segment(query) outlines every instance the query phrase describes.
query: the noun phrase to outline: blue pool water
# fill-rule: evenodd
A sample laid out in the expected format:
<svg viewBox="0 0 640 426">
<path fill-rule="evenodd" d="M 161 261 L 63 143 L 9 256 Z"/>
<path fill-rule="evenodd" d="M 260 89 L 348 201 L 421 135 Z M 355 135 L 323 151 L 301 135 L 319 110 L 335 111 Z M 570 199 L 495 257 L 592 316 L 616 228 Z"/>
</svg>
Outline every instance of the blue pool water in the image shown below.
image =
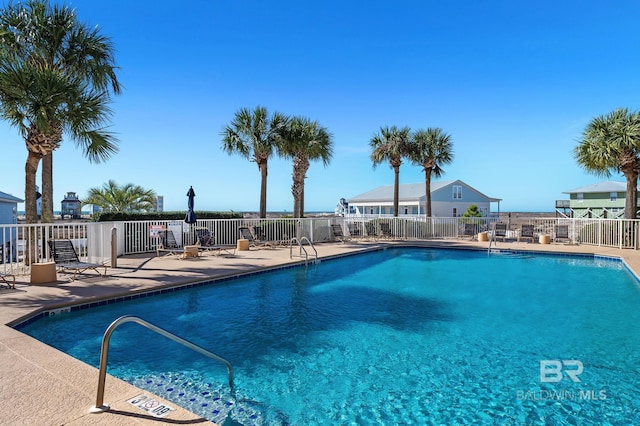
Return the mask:
<svg viewBox="0 0 640 426">
<path fill-rule="evenodd" d="M 98 366 L 102 333 L 120 315 L 136 315 L 227 358 L 234 366 L 238 401 L 230 397 L 223 366 L 130 322 L 115 330 L 111 343 L 108 372 L 220 423 L 229 415 L 243 424 L 591 424 L 639 424 L 640 298 L 638 283 L 621 262 L 603 259 L 551 256 L 491 255 L 481 252 L 408 248 L 385 250 L 323 262 L 315 267 L 285 269 L 177 292 L 44 318 L 20 328 L 26 333 L 92 365 Z M 541 361 L 556 369 L 540 371 Z M 579 374 L 576 362 L 582 363 L 583 371 Z M 571 381 L 571 373 L 581 381 Z"/>
</svg>

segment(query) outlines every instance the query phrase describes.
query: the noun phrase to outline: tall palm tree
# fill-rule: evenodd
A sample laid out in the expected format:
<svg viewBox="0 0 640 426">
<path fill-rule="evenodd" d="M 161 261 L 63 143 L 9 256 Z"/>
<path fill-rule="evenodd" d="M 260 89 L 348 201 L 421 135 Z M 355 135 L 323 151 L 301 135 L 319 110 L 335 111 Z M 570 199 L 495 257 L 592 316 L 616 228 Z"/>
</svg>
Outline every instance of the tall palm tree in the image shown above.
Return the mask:
<svg viewBox="0 0 640 426">
<path fill-rule="evenodd" d="M 148 190 L 140 186 L 131 183 L 120 186 L 113 180 L 110 180 L 100 188 L 90 188 L 87 196 L 82 202 L 83 206 L 90 204 L 100 206 L 104 211 L 117 212 L 149 212 L 155 210 L 156 193 L 152 190 Z"/>
<path fill-rule="evenodd" d="M 383 162 L 388 161 L 394 172 L 394 199 L 393 203 L 394 216 L 398 216 L 399 192 L 399 172 L 403 157 L 407 156 L 411 133 L 408 127 L 399 128 L 395 126 L 381 128 L 379 133 L 373 136 L 369 144 L 372 150 L 371 157 L 374 167 Z"/>
<path fill-rule="evenodd" d="M 637 210 L 637 187 L 640 170 L 640 113 L 630 111 L 626 108 L 619 108 L 609 113 L 592 119 L 583 132 L 579 145 L 574 148 L 574 156 L 578 164 L 587 171 L 596 175 L 608 177 L 613 173 L 621 173 L 626 177 L 625 219 L 635 219 Z"/>
<path fill-rule="evenodd" d="M 236 153 L 257 164 L 261 175 L 261 184 L 259 218 L 266 218 L 267 177 L 268 171 L 268 160 L 272 156 L 282 132 L 288 121 L 287 117 L 277 112 L 270 117 L 265 107 L 257 106 L 252 112 L 247 108 L 242 108 L 236 112 L 233 121 L 222 130 L 222 149 L 229 154 Z"/>
<path fill-rule="evenodd" d="M 114 50 L 110 39 L 100 34 L 98 30 L 80 22 L 73 9 L 65 6 L 50 5 L 42 0 L 32 0 L 25 3 L 9 3 L 0 13 L 0 115 L 18 129 L 24 138 L 28 152 L 25 168 L 25 199 L 26 219 L 28 223 L 37 223 L 35 177 L 40 161 L 44 158 L 48 162 L 43 169 L 42 184 L 43 222 L 52 222 L 53 213 L 52 154 L 60 145 L 65 133 L 80 147 L 91 162 L 103 161 L 117 151 L 116 138 L 104 129 L 112 113 L 108 106 L 112 94 L 120 93 L 120 85 L 115 75 Z"/>
<path fill-rule="evenodd" d="M 415 164 L 422 167 L 425 174 L 426 206 L 426 217 L 432 217 L 431 188 L 431 176 L 440 177 L 443 173 L 441 166 L 452 162 L 453 156 L 451 136 L 447 134 L 440 128 L 429 128 L 425 130 L 420 129 L 414 132 L 409 151 L 409 158 Z"/>
<path fill-rule="evenodd" d="M 318 122 L 302 117 L 292 117 L 282 132 L 278 147 L 278 152 L 282 156 L 293 160 L 292 185 L 292 194 L 294 199 L 293 214 L 296 219 L 304 216 L 302 203 L 306 174 L 310 166 L 310 161 L 321 160 L 325 166 L 329 164 L 333 152 L 332 143 L 332 136 L 325 127 L 321 126 Z"/>
</svg>

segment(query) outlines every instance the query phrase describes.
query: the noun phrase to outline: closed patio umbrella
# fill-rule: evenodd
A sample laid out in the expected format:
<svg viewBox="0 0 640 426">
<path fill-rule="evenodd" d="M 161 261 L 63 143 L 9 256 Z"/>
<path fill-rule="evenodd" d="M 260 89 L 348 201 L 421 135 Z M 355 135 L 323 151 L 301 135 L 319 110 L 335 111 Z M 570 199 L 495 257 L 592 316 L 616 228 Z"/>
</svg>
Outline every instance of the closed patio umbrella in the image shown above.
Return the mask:
<svg viewBox="0 0 640 426">
<path fill-rule="evenodd" d="M 188 201 L 188 209 L 184 221 L 190 225 L 190 229 L 192 230 L 193 226 L 196 222 L 197 219 L 195 214 L 194 207 L 194 203 L 195 193 L 191 185 L 187 193 Z"/>
</svg>

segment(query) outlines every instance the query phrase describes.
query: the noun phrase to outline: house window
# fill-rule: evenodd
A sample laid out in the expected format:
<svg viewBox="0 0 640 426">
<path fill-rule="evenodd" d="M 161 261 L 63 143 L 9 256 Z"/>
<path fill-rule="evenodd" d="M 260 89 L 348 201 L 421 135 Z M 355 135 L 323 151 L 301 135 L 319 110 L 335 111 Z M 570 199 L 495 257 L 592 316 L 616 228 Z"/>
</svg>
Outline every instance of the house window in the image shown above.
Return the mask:
<svg viewBox="0 0 640 426">
<path fill-rule="evenodd" d="M 457 185 L 453 185 L 455 186 L 452 186 L 453 195 L 453 199 L 462 199 L 462 187 Z"/>
<path fill-rule="evenodd" d="M 577 196 L 577 201 L 581 203 L 583 202 L 584 198 L 584 194 L 582 193 L 578 193 Z"/>
<path fill-rule="evenodd" d="M 455 208 L 453 208 L 452 215 L 452 217 L 457 217 L 457 209 Z"/>
<path fill-rule="evenodd" d="M 617 192 L 611 192 L 610 195 L 610 201 L 613 202 L 617 201 Z"/>
</svg>

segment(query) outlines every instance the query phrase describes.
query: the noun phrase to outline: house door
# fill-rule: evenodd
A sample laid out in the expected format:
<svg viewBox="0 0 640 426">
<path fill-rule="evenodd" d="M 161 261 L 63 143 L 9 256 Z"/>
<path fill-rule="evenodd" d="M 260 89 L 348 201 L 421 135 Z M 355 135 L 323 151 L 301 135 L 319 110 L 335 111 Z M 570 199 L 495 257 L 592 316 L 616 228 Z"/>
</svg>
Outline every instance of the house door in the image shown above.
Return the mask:
<svg viewBox="0 0 640 426">
<path fill-rule="evenodd" d="M 453 208 L 452 217 L 457 217 L 457 209 L 455 208 Z"/>
</svg>

